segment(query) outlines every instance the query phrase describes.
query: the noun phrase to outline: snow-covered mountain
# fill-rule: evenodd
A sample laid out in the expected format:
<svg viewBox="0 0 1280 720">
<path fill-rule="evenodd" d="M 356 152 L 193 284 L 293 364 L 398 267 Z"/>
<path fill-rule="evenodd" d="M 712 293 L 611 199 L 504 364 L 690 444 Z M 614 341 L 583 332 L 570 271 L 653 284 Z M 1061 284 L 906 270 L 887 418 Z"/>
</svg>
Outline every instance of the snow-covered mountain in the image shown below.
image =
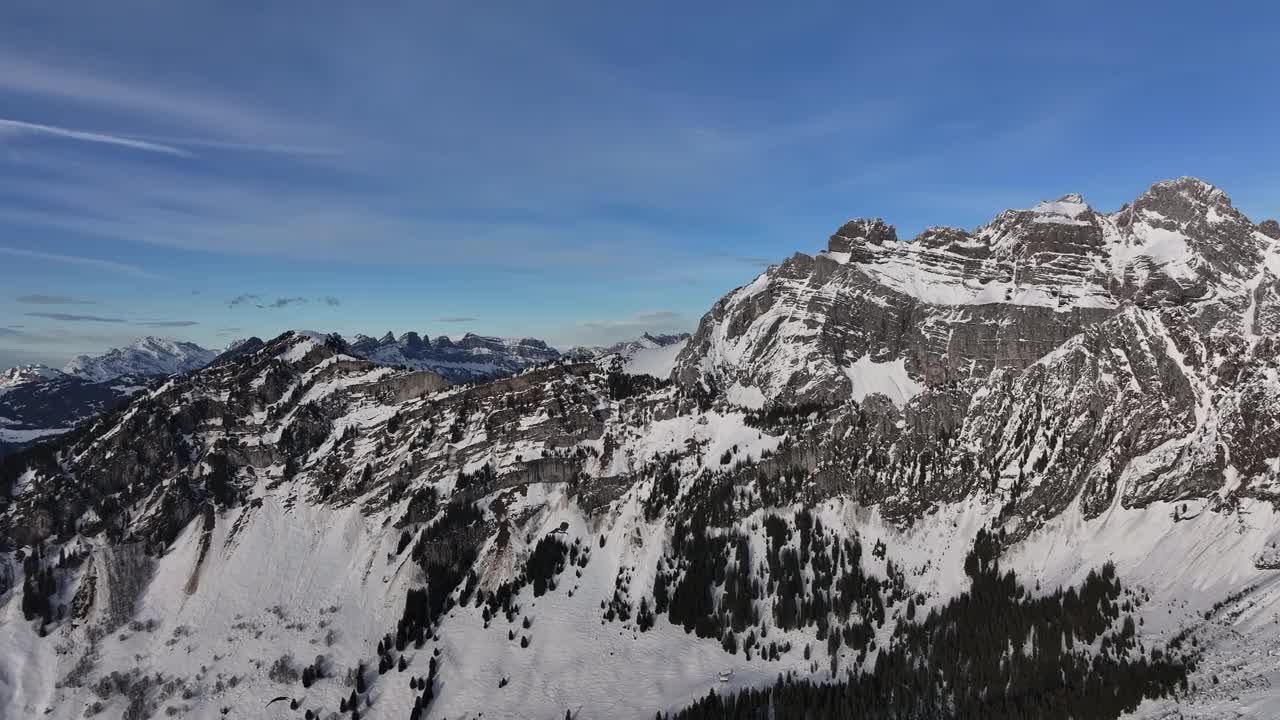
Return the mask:
<svg viewBox="0 0 1280 720">
<path fill-rule="evenodd" d="M 1216 187 L 1185 179 L 1157 185 L 1119 213 L 1097 214 L 1076 195 L 1005 214 L 973 232 L 935 228 L 906 243 L 883 221 L 850 221 L 814 256 L 798 254 L 715 303 L 662 382 L 595 360 L 531 366 L 498 380 L 452 387 L 440 373 L 360 357 L 414 338 L 348 343 L 338 336 L 293 332 L 247 347 L 197 372 L 164 380 L 54 445 L 20 452 L 0 465 L 0 668 L 0 708 L 15 716 L 352 717 L 745 717 L 1198 718 L 1280 716 L 1280 510 L 1280 225 L 1248 221 Z"/>
<path fill-rule="evenodd" d="M 1024 369 L 1072 337 L 1130 307 L 1153 313 L 1215 300 L 1246 302 L 1249 290 L 1272 277 L 1273 238 L 1238 212 L 1222 191 L 1194 178 L 1159 183 L 1117 213 L 1098 214 L 1075 194 L 1025 210 L 1008 210 L 973 232 L 952 228 L 932 227 L 910 242 L 898 242 L 894 228 L 879 220 L 852 220 L 840 228 L 817 256 L 798 254 L 723 298 L 704 319 L 676 366 L 684 383 L 704 376 L 727 389 L 757 391 L 767 400 L 827 402 L 848 395 L 857 363 L 898 364 L 912 377 L 932 385 L 983 378 L 996 368 Z"/>
<path fill-rule="evenodd" d="M 536 365 L 556 360 L 559 356 L 559 352 L 540 340 L 531 338 L 510 339 L 484 336 L 468 333 L 456 341 L 442 335 L 432 339 L 423 337 L 414 332 L 403 333 L 398 339 L 389 332 L 379 339 L 359 334 L 349 340 L 352 353 L 377 363 L 436 372 L 454 382 L 466 382 L 507 376 Z"/>
<path fill-rule="evenodd" d="M 8 389 L 27 384 L 61 376 L 62 372 L 47 366 L 36 364 L 13 367 L 0 371 L 0 393 Z"/>
<path fill-rule="evenodd" d="M 81 355 L 71 361 L 63 368 L 63 372 L 97 382 L 102 382 L 124 376 L 162 376 L 186 372 L 203 367 L 220 353 L 193 343 L 149 336 L 137 340 L 124 347 L 112 349 L 103 354 L 95 356 Z"/>
</svg>

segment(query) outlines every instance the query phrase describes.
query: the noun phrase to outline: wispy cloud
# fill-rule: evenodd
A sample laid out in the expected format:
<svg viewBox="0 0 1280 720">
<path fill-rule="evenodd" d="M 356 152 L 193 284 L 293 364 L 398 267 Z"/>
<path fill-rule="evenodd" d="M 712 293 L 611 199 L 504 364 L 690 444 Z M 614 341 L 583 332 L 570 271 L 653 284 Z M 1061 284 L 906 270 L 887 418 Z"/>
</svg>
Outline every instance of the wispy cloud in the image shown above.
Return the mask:
<svg viewBox="0 0 1280 720">
<path fill-rule="evenodd" d="M 478 320 L 478 318 L 469 316 L 444 316 L 435 318 L 437 322 L 448 323 L 460 323 L 473 322 Z"/>
<path fill-rule="evenodd" d="M 297 304 L 304 304 L 308 302 L 308 298 L 297 296 L 295 297 L 280 297 L 269 303 L 261 304 L 256 305 L 258 308 L 271 309 L 281 308 Z"/>
<path fill-rule="evenodd" d="M 211 94 L 175 89 L 119 77 L 112 77 L 90 70 L 45 62 L 8 51 L 0 51 L 0 89 L 39 95 L 132 113 L 142 117 L 160 117 L 173 123 L 252 144 L 249 140 L 297 138 L 305 132 L 300 123 L 264 111 L 249 103 L 238 102 Z"/>
<path fill-rule="evenodd" d="M 223 335 L 238 334 L 244 332 L 243 328 L 237 327 L 225 327 L 223 328 L 219 328 L 217 332 L 219 335 Z"/>
<path fill-rule="evenodd" d="M 16 302 L 27 304 L 52 305 L 86 305 L 95 304 L 95 301 L 84 300 L 72 297 L 60 295 L 30 294 L 20 296 L 16 298 Z"/>
<path fill-rule="evenodd" d="M 305 304 L 311 302 L 310 298 L 300 296 L 286 297 L 279 297 L 271 301 L 265 301 L 262 295 L 255 293 L 245 293 L 226 300 L 227 307 L 235 307 L 250 304 L 260 309 L 275 309 L 287 307 L 293 305 Z M 332 307 L 341 306 L 341 299 L 334 296 L 323 296 L 315 299 L 316 302 Z"/>
<path fill-rule="evenodd" d="M 6 327 L 0 327 L 0 337 L 19 337 L 25 335 L 23 331 L 18 329 Z"/>
<path fill-rule="evenodd" d="M 36 317 L 68 322 L 120 323 L 124 323 L 125 320 L 118 318 L 89 315 L 49 312 L 30 312 L 25 314 L 30 317 Z"/>
<path fill-rule="evenodd" d="M 325 147 L 270 143 L 252 143 L 188 137 L 178 137 L 128 134 L 120 136 L 126 139 L 168 145 L 184 150 L 188 148 L 202 148 L 221 151 L 265 154 L 288 155 L 303 157 L 337 157 L 343 155 L 342 151 Z"/>
<path fill-rule="evenodd" d="M 151 152 L 161 153 L 183 157 L 189 157 L 191 153 L 176 147 L 120 136 L 2 118 L 0 118 L 0 136 L 38 135 L 86 142 L 103 144 Z"/>
<path fill-rule="evenodd" d="M 85 257 L 43 252 L 10 247 L 0 247 L 0 254 L 61 263 L 81 265 L 111 272 L 145 278 L 155 278 L 156 276 L 136 266 L 119 262 Z"/>
<path fill-rule="evenodd" d="M 668 322 L 676 319 L 680 317 L 679 313 L 672 311 L 661 310 L 659 311 L 650 311 L 637 313 L 634 317 L 634 321 L 643 323 L 650 322 Z"/>
<path fill-rule="evenodd" d="M 586 329 L 598 331 L 608 331 L 642 329 L 649 329 L 656 326 L 669 326 L 682 318 L 681 313 L 668 310 L 652 310 L 639 312 L 629 317 L 624 318 L 589 320 L 580 324 Z"/>
<path fill-rule="evenodd" d="M 195 326 L 199 324 L 197 321 L 185 320 L 172 320 L 168 321 L 142 321 L 134 323 L 140 326 L 156 328 L 178 328 Z"/>
</svg>

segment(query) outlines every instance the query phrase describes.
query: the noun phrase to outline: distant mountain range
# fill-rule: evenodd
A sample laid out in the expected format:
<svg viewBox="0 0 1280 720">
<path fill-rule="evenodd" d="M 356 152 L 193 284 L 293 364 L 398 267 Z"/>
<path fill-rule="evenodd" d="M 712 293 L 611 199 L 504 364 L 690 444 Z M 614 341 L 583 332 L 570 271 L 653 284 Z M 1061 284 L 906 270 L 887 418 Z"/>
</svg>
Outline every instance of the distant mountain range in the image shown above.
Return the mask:
<svg viewBox="0 0 1280 720">
<path fill-rule="evenodd" d="M 530 338 L 510 339 L 484 336 L 468 333 L 456 342 L 444 335 L 431 339 L 414 332 L 407 332 L 397 338 L 389 331 L 379 339 L 364 335 L 357 335 L 348 341 L 352 354 L 382 365 L 401 366 L 416 370 L 432 370 L 454 383 L 491 379 L 516 373 L 527 368 L 556 360 L 561 356 L 558 351 L 541 340 Z"/>
<path fill-rule="evenodd" d="M 0 372 L 0 454 L 70 431 L 79 423 L 120 404 L 156 378 L 194 371 L 205 367 L 223 365 L 261 350 L 268 344 L 256 336 L 231 342 L 223 351 L 208 349 L 194 343 L 148 336 L 98 355 L 79 355 L 60 370 L 42 365 L 25 365 Z M 338 337 L 350 355 L 380 365 L 433 371 L 452 384 L 492 380 L 561 359 L 563 354 L 540 339 L 529 338 L 512 339 L 468 334 L 455 341 L 444 335 L 432 339 L 409 331 L 398 338 L 389 331 L 379 339 L 360 334 L 348 339 Z M 646 335 L 606 347 L 577 347 L 563 356 L 581 360 L 618 358 L 626 372 L 668 376 L 676 355 L 689 335 Z"/>
</svg>

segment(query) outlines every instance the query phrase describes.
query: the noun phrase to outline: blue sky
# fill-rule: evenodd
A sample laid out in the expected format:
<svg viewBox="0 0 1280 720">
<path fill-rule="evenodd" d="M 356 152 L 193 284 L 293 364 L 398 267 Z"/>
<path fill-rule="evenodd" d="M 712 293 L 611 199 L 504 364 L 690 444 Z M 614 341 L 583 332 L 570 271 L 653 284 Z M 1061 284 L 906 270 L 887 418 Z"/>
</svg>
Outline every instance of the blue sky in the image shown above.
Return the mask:
<svg viewBox="0 0 1280 720">
<path fill-rule="evenodd" d="M 647 330 L 688 330 L 724 291 L 749 281 L 767 262 L 823 248 L 828 234 L 850 216 L 884 216 L 907 238 L 929 225 L 977 226 L 999 211 L 1077 190 L 1099 209 L 1114 209 L 1159 179 L 1195 174 L 1223 187 L 1254 220 L 1280 215 L 1280 143 L 1276 142 L 1279 10 L 1271 3 L 874 3 L 662 3 L 376 3 L 120 2 L 106 3 L 5 3 L 0 12 L 0 364 L 60 361 L 150 332 L 220 346 L 234 337 L 302 327 L 343 332 L 532 335 L 562 345 L 611 341 Z"/>
</svg>

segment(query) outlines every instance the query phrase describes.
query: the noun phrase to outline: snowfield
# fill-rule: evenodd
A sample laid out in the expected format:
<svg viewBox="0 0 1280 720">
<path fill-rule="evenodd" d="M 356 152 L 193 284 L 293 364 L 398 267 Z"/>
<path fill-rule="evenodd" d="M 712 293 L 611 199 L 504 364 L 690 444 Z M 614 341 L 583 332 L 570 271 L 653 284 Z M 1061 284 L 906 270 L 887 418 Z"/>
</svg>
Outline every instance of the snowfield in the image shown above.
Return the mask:
<svg viewBox="0 0 1280 720">
<path fill-rule="evenodd" d="M 395 534 L 384 531 L 388 516 L 316 507 L 261 488 L 263 507 L 244 518 L 234 511 L 217 519 L 203 563 L 199 561 L 202 531 L 194 523 L 156 564 L 154 576 L 139 600 L 132 620 L 100 640 L 95 656 L 99 665 L 180 679 L 182 688 L 197 690 L 200 702 L 183 702 L 180 690 L 167 702 L 185 717 L 219 719 L 225 706 L 258 717 L 292 717 L 282 704 L 263 709 L 277 695 L 304 698 L 302 708 L 334 708 L 352 689 L 340 679 L 346 669 L 371 657 L 376 639 L 396 622 L 405 590 L 421 582 L 415 566 L 393 555 Z M 643 718 L 685 706 L 706 693 L 772 683 L 780 673 L 810 673 L 798 649 L 811 635 L 773 631 L 772 640 L 791 639 L 797 648 L 780 662 L 748 661 L 670 625 L 662 615 L 647 633 L 627 623 L 601 621 L 600 603 L 612 595 L 619 572 L 653 566 L 667 537 L 662 524 L 645 523 L 633 501 L 625 501 L 604 517 L 589 521 L 559 487 L 548 486 L 533 516 L 513 534 L 530 542 L 568 522 L 567 538 L 581 539 L 593 552 L 580 577 L 567 570 L 557 589 L 522 604 L 521 617 L 531 618 L 529 630 L 498 617 L 486 627 L 478 607 L 458 607 L 442 622 L 438 640 L 406 653 L 409 670 L 388 672 L 374 683 L 368 718 L 406 718 L 413 701 L 407 678 L 425 672 L 426 657 L 440 649 L 440 691 L 428 717 L 562 717 L 566 709 L 598 717 Z M 1126 583 L 1149 590 L 1154 600 L 1141 613 L 1149 643 L 1164 641 L 1242 586 L 1257 585 L 1243 611 L 1214 624 L 1221 636 L 1212 651 L 1220 683 L 1213 692 L 1180 707 L 1186 717 L 1272 717 L 1280 706 L 1269 685 L 1280 681 L 1280 575 L 1253 567 L 1252 557 L 1280 538 L 1274 510 L 1253 504 L 1236 517 L 1207 513 L 1193 520 L 1173 522 L 1171 505 L 1115 512 L 1088 522 L 1070 512 L 1010 550 L 1007 562 L 1046 589 L 1080 582 L 1088 572 L 1110 559 Z M 997 509 L 976 503 L 944 507 L 906 533 L 881 520 L 875 510 L 836 500 L 816 509 L 824 524 L 843 533 L 856 531 L 868 546 L 883 539 L 893 561 L 908 567 L 932 605 L 963 589 L 965 578 L 959 568 L 973 536 Z M 99 697 L 89 689 L 55 685 L 80 659 L 85 628 L 63 628 L 50 641 L 38 639 L 10 601 L 0 616 L 0 705 L 23 715 L 76 719 Z M 281 655 L 291 655 L 299 668 L 323 654 L 339 676 L 310 687 L 273 682 L 265 671 Z M 1136 716 L 1157 719 L 1174 706 L 1150 701 Z M 102 711 L 111 718 L 124 708 L 124 698 L 116 696 Z M 734 671 L 727 684 L 716 679 L 722 670 Z"/>
</svg>

